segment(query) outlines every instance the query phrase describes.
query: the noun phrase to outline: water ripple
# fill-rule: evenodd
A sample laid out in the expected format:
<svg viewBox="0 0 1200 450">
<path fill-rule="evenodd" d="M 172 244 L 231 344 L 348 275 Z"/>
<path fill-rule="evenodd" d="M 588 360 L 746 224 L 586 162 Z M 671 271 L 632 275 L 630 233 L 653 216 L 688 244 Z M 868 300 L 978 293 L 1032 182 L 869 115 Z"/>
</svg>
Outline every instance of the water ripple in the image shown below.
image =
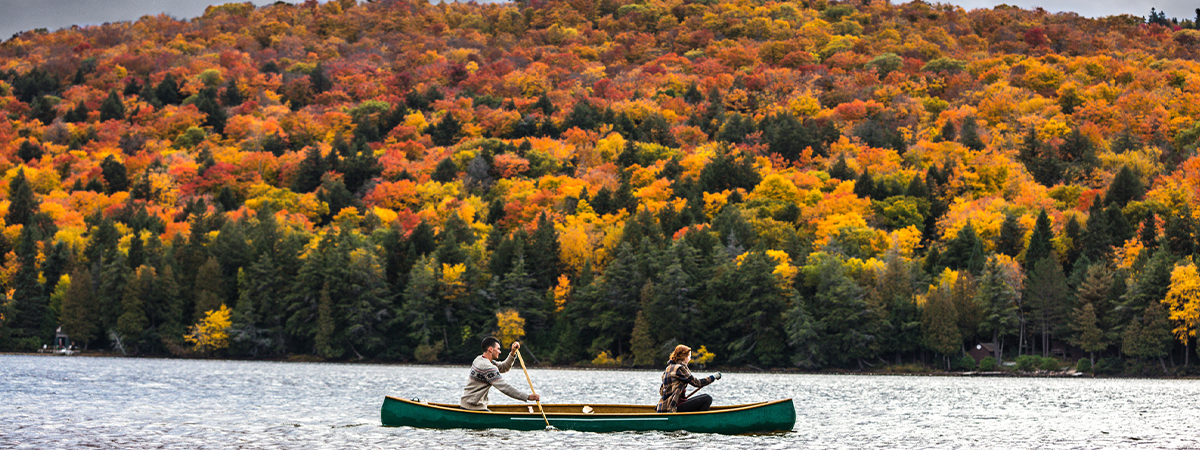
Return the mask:
<svg viewBox="0 0 1200 450">
<path fill-rule="evenodd" d="M 798 424 L 793 432 L 754 436 L 728 436 L 674 432 L 592 434 L 572 431 L 442 430 L 380 427 L 379 408 L 384 394 L 453 404 L 461 393 L 466 367 L 446 367 L 107 358 L 0 356 L 0 449 L 255 449 L 430 448 L 434 449 L 559 447 L 612 448 L 682 446 L 689 448 L 818 448 L 841 449 L 878 448 L 1066 449 L 1089 448 L 1200 448 L 1200 417 L 1192 413 L 1192 399 L 1200 398 L 1200 382 L 1186 380 L 982 378 L 751 374 L 727 374 L 720 382 L 704 389 L 721 405 L 794 397 Z M 657 371 L 533 370 L 531 374 L 546 403 L 654 403 L 657 399 Z M 527 391 L 523 376 L 509 374 L 509 381 Z M 494 403 L 515 402 L 495 392 Z"/>
</svg>

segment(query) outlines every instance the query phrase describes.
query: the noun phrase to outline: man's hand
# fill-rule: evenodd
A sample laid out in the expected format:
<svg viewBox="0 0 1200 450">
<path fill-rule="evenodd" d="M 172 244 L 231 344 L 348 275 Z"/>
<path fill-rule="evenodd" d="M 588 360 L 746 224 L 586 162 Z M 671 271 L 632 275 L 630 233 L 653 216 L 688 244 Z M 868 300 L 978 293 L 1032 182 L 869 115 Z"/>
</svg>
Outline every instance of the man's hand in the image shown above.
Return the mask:
<svg viewBox="0 0 1200 450">
<path fill-rule="evenodd" d="M 511 346 L 511 350 L 513 351 L 517 351 L 520 347 L 520 343 L 516 341 L 514 341 Z"/>
<path fill-rule="evenodd" d="M 532 401 L 538 401 L 540 400 L 540 396 L 537 394 L 530 394 L 527 399 L 527 400 Z"/>
</svg>

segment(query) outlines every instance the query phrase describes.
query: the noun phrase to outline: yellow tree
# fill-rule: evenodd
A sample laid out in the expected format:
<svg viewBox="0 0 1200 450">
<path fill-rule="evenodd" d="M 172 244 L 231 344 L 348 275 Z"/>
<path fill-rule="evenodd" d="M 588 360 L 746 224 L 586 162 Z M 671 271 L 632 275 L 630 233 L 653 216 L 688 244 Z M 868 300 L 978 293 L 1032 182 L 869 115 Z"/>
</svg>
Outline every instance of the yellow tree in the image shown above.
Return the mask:
<svg viewBox="0 0 1200 450">
<path fill-rule="evenodd" d="M 211 310 L 205 313 L 205 318 L 199 321 L 192 329 L 190 333 L 184 336 L 185 340 L 193 344 L 196 351 L 203 353 L 207 353 L 226 348 L 229 344 L 228 330 L 231 325 L 231 311 L 223 303 L 218 310 Z"/>
<path fill-rule="evenodd" d="M 565 274 L 558 276 L 558 284 L 554 288 L 554 292 L 555 312 L 561 312 L 569 298 L 571 290 L 571 286 L 570 279 Z"/>
<path fill-rule="evenodd" d="M 1162 301 L 1169 309 L 1169 319 L 1176 324 L 1173 333 L 1187 348 L 1191 339 L 1196 336 L 1197 328 L 1200 323 L 1200 276 L 1194 263 L 1189 265 L 1178 266 L 1172 271 L 1170 286 L 1166 296 Z"/>
<path fill-rule="evenodd" d="M 521 318 L 516 310 L 512 309 L 508 309 L 496 313 L 499 338 L 502 344 L 502 348 L 506 348 L 510 346 L 512 342 L 520 340 L 525 334 L 524 329 L 525 319 Z"/>
</svg>

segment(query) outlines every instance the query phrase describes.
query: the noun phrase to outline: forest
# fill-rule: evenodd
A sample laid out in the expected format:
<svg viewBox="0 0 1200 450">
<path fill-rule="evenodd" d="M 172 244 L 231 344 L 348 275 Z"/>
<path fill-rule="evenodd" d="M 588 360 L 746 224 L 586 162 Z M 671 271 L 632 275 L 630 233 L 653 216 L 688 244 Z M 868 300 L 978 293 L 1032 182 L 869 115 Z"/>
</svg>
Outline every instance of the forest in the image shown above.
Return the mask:
<svg viewBox="0 0 1200 450">
<path fill-rule="evenodd" d="M 121 354 L 461 363 L 474 358 L 485 335 L 519 339 L 537 363 L 656 367 L 680 343 L 700 349 L 709 363 L 729 367 L 872 370 L 909 366 L 946 369 L 960 365 L 965 350 L 991 343 L 995 362 L 1030 355 L 1083 365 L 1108 373 L 1188 374 L 1200 318 L 1200 157 L 1200 33 L 1195 19 L 1124 16 L 1093 18 L 1006 6 L 968 11 L 949 4 L 808 0 L 530 0 L 513 3 L 430 3 L 420 0 L 215 5 L 198 18 L 145 16 L 136 21 L 20 33 L 0 44 L 0 218 L 0 351 L 32 351 L 50 343 L 59 326 L 78 346 Z"/>
</svg>

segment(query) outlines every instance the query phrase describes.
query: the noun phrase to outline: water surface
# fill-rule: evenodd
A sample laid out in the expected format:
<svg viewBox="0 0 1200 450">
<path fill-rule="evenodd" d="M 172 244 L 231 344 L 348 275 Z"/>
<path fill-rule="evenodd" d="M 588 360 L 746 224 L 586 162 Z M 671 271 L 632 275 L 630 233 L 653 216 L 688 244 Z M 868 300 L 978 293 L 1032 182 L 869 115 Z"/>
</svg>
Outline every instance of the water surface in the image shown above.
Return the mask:
<svg viewBox="0 0 1200 450">
<path fill-rule="evenodd" d="M 793 432 L 766 436 L 726 436 L 677 432 L 595 434 L 569 431 L 437 430 L 380 427 L 379 410 L 384 394 L 453 404 L 461 393 L 468 368 L 385 365 L 67 357 L 0 356 L 0 448 L 35 449 L 80 448 L 158 449 L 526 448 L 531 447 L 637 448 L 675 446 L 696 448 L 1200 448 L 1200 418 L 1194 406 L 1200 397 L 1200 382 L 1192 380 L 992 378 L 828 375 L 730 374 L 704 390 L 722 405 L 791 397 L 795 399 L 798 424 Z M 548 403 L 655 403 L 659 373 L 648 371 L 530 369 L 536 389 Z M 510 383 L 528 390 L 520 370 L 505 375 Z M 493 403 L 516 403 L 499 393 L 491 393 Z"/>
</svg>

